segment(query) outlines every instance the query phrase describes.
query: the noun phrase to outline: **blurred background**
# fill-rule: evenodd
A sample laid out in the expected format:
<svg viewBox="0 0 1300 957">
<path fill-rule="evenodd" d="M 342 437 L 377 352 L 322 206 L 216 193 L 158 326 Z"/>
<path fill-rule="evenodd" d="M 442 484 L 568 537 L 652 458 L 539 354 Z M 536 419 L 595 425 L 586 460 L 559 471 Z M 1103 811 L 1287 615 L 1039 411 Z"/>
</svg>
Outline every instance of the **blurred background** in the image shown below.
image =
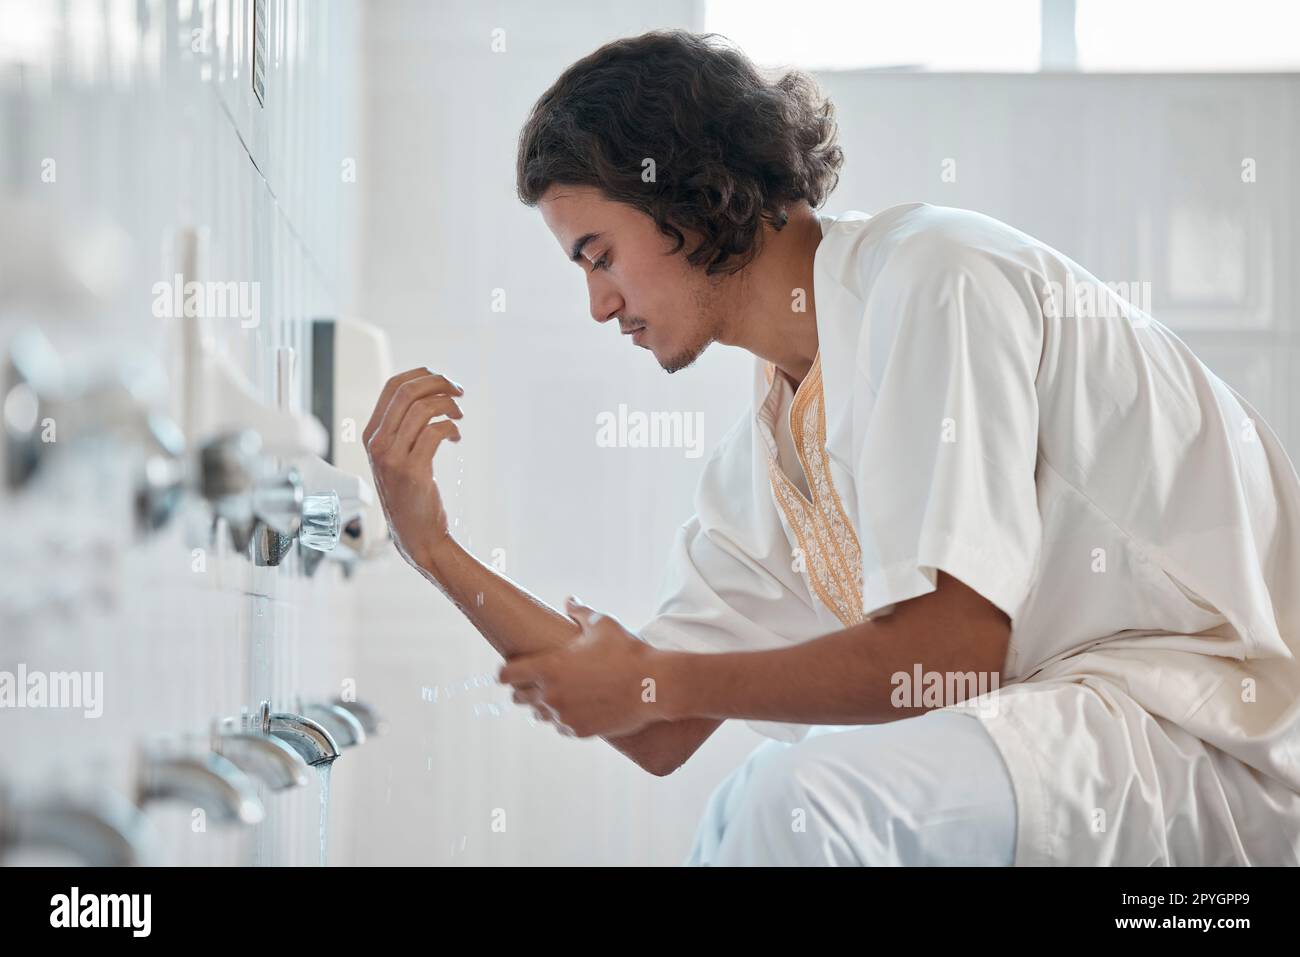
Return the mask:
<svg viewBox="0 0 1300 957">
<path fill-rule="evenodd" d="M 666 27 L 721 32 L 765 67 L 811 70 L 835 103 L 847 165 L 824 212 L 875 211 L 911 200 L 979 209 L 1050 243 L 1105 281 L 1125 285 L 1255 407 L 1300 458 L 1300 235 L 1300 7 L 1283 0 L 941 0 L 757 2 L 698 0 L 605 4 L 390 0 L 0 0 L 0 362 L 5 436 L 0 565 L 0 855 L 8 864 L 55 860 L 200 864 L 679 864 L 712 788 L 762 739 L 730 721 L 675 775 L 654 779 L 598 740 L 565 740 L 512 704 L 495 680 L 499 657 L 384 540 L 358 439 L 385 376 L 425 364 L 465 385 L 463 441 L 440 452 L 438 473 L 457 536 L 479 556 L 557 607 L 572 592 L 636 628 L 653 614 L 665 558 L 708 452 L 748 405 L 750 358 L 718 347 L 674 377 L 590 317 L 582 277 L 514 191 L 515 138 L 531 105 L 567 65 L 611 39 Z M 596 443 L 597 416 L 620 409 L 699 414 L 705 457 L 681 448 L 604 448 Z"/>
</svg>

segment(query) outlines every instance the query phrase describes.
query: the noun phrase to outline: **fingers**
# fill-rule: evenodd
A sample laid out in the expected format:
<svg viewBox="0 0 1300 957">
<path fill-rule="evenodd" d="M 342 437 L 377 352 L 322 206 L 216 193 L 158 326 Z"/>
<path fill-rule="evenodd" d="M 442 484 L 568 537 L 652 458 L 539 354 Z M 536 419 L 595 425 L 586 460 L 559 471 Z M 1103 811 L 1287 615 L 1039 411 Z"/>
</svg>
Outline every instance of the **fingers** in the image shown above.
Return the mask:
<svg viewBox="0 0 1300 957">
<path fill-rule="evenodd" d="M 504 664 L 497 673 L 497 679 L 503 684 L 516 685 L 510 698 L 517 705 L 532 705 L 533 714 L 539 721 L 554 724 L 556 730 L 566 737 L 577 737 L 575 731 L 561 720 L 558 709 L 564 709 L 563 701 L 550 702 L 546 700 L 546 676 L 547 660 L 555 651 L 542 651 L 542 653 L 521 655 Z"/>
<path fill-rule="evenodd" d="M 535 687 L 530 686 L 523 688 L 516 688 L 512 695 L 513 703 L 530 706 L 534 717 L 538 722 L 554 724 L 562 734 L 567 733 L 572 734 L 571 730 L 560 721 L 557 713 L 543 699 L 541 690 Z"/>
<path fill-rule="evenodd" d="M 568 596 L 565 601 L 566 613 L 584 630 L 597 624 L 603 616 L 598 612 L 583 603 L 575 596 Z"/>
<path fill-rule="evenodd" d="M 436 452 L 438 446 L 444 439 L 459 443 L 461 436 L 459 429 L 454 422 L 445 419 L 422 426 L 422 430 L 411 450 L 410 457 L 413 462 L 430 462 Z"/>
<path fill-rule="evenodd" d="M 390 379 L 385 385 L 367 426 L 362 435 L 368 451 L 381 452 L 390 445 L 405 414 L 413 402 L 426 396 L 437 394 L 463 395 L 464 390 L 457 384 L 443 376 L 432 373 L 427 369 L 421 368 L 403 373 Z"/>
<path fill-rule="evenodd" d="M 572 728 L 563 723 L 555 709 L 548 704 L 543 697 L 544 693 L 540 687 L 533 685 L 527 685 L 514 688 L 512 695 L 512 701 L 518 705 L 530 706 L 535 720 L 539 722 L 553 724 L 558 732 L 564 736 L 575 737 L 576 735 Z"/>
<path fill-rule="evenodd" d="M 410 370 L 391 377 L 387 380 L 377 400 L 371 416 L 363 431 L 363 443 L 368 446 L 371 438 L 381 422 L 394 393 L 397 387 L 406 381 L 429 373 L 428 369 L 423 367 L 416 369 Z"/>
<path fill-rule="evenodd" d="M 390 448 L 401 453 L 407 453 L 412 449 L 421 431 L 434 417 L 443 416 L 453 419 L 463 418 L 463 412 L 452 397 L 441 394 L 435 394 L 422 397 L 412 402 L 397 428 L 397 432 Z"/>
<path fill-rule="evenodd" d="M 540 723 L 549 723 L 553 725 L 558 733 L 567 737 L 575 737 L 577 736 L 573 729 L 562 722 L 554 711 L 548 708 L 543 709 L 533 708 L 532 713 L 536 721 Z"/>
<path fill-rule="evenodd" d="M 396 443 L 401 426 L 413 404 L 424 398 L 440 395 L 463 395 L 462 389 L 442 376 L 427 374 L 422 377 L 408 380 L 397 386 L 379 424 L 371 434 L 367 444 L 367 451 L 372 459 L 396 448 Z M 402 454 L 409 449 L 409 445 L 400 450 Z"/>
<path fill-rule="evenodd" d="M 524 705 L 529 705 L 539 708 L 543 707 L 542 696 L 541 690 L 532 686 L 516 688 L 512 694 L 512 701 L 517 704 Z"/>
<path fill-rule="evenodd" d="M 540 689 L 544 687 L 544 666 L 541 660 L 547 653 L 539 654 L 518 656 L 503 665 L 498 674 L 498 679 L 500 683 L 513 685 L 518 688 L 526 686 L 534 686 Z"/>
</svg>

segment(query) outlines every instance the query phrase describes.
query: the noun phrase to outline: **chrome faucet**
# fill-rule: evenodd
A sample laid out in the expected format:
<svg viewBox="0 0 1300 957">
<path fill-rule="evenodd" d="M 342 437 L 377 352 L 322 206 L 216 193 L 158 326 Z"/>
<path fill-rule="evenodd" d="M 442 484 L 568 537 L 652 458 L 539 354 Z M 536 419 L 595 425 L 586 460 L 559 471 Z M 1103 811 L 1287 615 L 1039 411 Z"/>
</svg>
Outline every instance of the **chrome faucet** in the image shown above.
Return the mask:
<svg viewBox="0 0 1300 957">
<path fill-rule="evenodd" d="M 21 804 L 10 802 L 0 791 L 0 864 L 10 853 L 30 848 L 63 851 L 75 856 L 87 866 L 106 867 L 138 866 L 156 863 L 158 856 L 156 839 L 143 813 L 126 799 L 111 792 L 103 792 L 90 802 L 80 802 L 68 797 L 56 797 L 46 800 Z"/>
<path fill-rule="evenodd" d="M 338 744 L 328 730 L 316 721 L 304 715 L 285 712 L 271 712 L 269 702 L 263 701 L 256 715 L 247 716 L 247 720 L 250 731 L 280 739 L 296 751 L 308 765 L 314 767 L 331 764 L 340 754 Z"/>
<path fill-rule="evenodd" d="M 136 803 L 142 808 L 154 802 L 183 802 L 201 808 L 221 823 L 258 824 L 264 819 L 265 812 L 253 782 L 236 764 L 219 754 L 211 752 L 200 754 L 170 754 L 149 750 L 141 755 L 137 770 Z"/>
<path fill-rule="evenodd" d="M 242 770 L 264 783 L 274 792 L 305 786 L 309 780 L 306 763 L 299 753 L 279 738 L 240 730 L 233 719 L 224 719 L 213 729 L 212 750 L 228 759 Z"/>
<path fill-rule="evenodd" d="M 336 706 L 344 709 L 354 716 L 361 724 L 367 735 L 379 735 L 385 733 L 387 729 L 387 723 L 367 704 L 354 700 L 349 701 L 337 696 L 331 703 Z"/>
<path fill-rule="evenodd" d="M 319 458 L 299 457 L 295 462 L 310 493 L 304 503 L 302 528 L 299 537 L 301 567 L 308 576 L 313 575 L 323 560 L 328 559 L 340 564 L 347 577 L 363 554 L 367 541 L 366 516 L 375 503 L 375 491 L 365 479 L 343 471 Z"/>
<path fill-rule="evenodd" d="M 212 506 L 214 517 L 225 520 L 233 543 L 238 550 L 246 551 L 253 542 L 259 564 L 274 565 L 279 563 L 301 526 L 304 494 L 301 479 L 293 468 L 278 476 L 269 474 L 268 460 L 263 455 L 263 441 L 256 431 L 242 430 L 224 434 L 205 442 L 199 450 L 198 492 Z"/>
<path fill-rule="evenodd" d="M 6 413 L 0 423 L 6 484 L 15 490 L 26 485 L 48 455 L 79 440 L 111 435 L 134 446 L 142 457 L 136 496 L 136 527 L 139 532 L 150 532 L 166 524 L 180 505 L 185 481 L 184 438 L 177 423 L 149 409 L 148 395 L 161 391 L 162 371 L 150 363 L 98 373 L 94 379 L 71 374 L 49 340 L 36 328 L 19 331 L 10 342 L 0 370 L 0 402 Z M 62 436 L 58 442 L 45 441 L 38 426 L 47 419 L 57 421 Z"/>
<path fill-rule="evenodd" d="M 365 742 L 367 736 L 363 724 L 347 709 L 331 703 L 312 702 L 305 704 L 300 703 L 299 709 L 302 714 L 323 726 L 333 737 L 340 748 L 354 747 Z"/>
</svg>

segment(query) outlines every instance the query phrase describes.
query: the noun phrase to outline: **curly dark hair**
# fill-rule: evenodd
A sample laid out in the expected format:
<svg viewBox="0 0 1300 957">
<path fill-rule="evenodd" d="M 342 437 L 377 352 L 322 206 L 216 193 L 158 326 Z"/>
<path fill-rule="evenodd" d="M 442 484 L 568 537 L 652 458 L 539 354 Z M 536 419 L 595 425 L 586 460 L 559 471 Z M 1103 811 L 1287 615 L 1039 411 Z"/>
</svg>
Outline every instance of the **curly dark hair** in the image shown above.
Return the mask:
<svg viewBox="0 0 1300 957">
<path fill-rule="evenodd" d="M 744 54 L 719 35 L 666 30 L 611 42 L 570 66 L 536 102 L 520 134 L 517 161 L 517 192 L 522 202 L 534 207 L 551 185 L 588 186 L 648 214 L 663 234 L 675 240 L 674 254 L 685 246 L 684 229 L 702 237 L 686 259 L 709 274 L 738 272 L 756 256 L 764 221 L 779 230 L 788 222 L 788 204 L 802 200 L 818 208 L 836 186 L 844 155 L 837 142 L 834 108 L 809 76 L 795 71 L 767 81 Z M 652 182 L 642 178 L 647 158 L 655 162 Z"/>
</svg>

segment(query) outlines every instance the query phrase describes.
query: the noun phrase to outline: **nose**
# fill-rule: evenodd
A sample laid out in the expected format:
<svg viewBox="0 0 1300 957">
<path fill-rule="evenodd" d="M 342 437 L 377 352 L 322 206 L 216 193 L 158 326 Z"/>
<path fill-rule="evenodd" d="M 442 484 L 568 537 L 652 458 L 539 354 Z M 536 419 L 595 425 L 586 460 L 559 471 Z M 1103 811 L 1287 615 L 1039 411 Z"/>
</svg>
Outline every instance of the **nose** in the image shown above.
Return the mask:
<svg viewBox="0 0 1300 957">
<path fill-rule="evenodd" d="M 593 282 L 589 279 L 590 312 L 593 319 L 602 324 L 613 318 L 617 317 L 624 308 L 624 302 L 619 294 L 614 290 L 597 282 Z"/>
</svg>

